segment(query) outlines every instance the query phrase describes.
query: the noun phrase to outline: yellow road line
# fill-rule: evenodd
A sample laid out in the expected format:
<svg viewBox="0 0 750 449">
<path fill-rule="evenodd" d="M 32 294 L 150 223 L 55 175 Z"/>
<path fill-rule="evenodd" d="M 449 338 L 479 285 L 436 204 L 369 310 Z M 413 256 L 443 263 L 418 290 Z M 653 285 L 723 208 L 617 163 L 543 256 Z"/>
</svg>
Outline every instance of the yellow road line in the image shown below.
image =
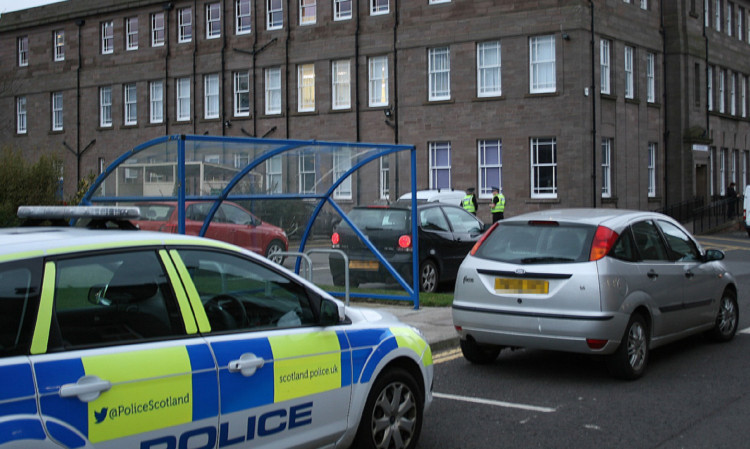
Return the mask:
<svg viewBox="0 0 750 449">
<path fill-rule="evenodd" d="M 452 350 L 446 351 L 433 355 L 433 364 L 445 363 L 446 362 L 457 359 L 462 357 L 461 349 L 454 349 Z"/>
</svg>

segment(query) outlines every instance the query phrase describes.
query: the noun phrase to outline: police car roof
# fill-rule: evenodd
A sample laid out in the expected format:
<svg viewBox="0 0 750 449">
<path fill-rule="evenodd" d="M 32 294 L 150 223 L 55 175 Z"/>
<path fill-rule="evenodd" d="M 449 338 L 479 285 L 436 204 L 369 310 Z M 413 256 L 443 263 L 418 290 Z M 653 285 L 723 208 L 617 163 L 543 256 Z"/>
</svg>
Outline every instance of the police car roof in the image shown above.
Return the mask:
<svg viewBox="0 0 750 449">
<path fill-rule="evenodd" d="M 18 228 L 6 228 L 0 229 L 0 255 L 8 255 L 20 253 L 42 252 L 47 253 L 54 252 L 67 248 L 96 249 L 97 245 L 107 246 L 111 245 L 120 246 L 156 245 L 170 243 L 196 243 L 204 245 L 210 242 L 218 246 L 230 246 L 212 240 L 178 234 L 171 234 L 147 231 L 95 230 L 73 227 L 22 227 Z"/>
</svg>

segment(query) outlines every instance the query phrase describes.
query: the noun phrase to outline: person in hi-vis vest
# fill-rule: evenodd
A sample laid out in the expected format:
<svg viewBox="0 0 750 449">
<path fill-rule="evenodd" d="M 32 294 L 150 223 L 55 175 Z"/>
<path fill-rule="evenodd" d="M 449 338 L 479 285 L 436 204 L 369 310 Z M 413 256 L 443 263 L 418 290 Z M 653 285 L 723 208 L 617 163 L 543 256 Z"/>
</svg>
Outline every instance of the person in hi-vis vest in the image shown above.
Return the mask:
<svg viewBox="0 0 750 449">
<path fill-rule="evenodd" d="M 493 185 L 492 190 L 492 200 L 490 204 L 491 211 L 492 215 L 492 222 L 494 223 L 504 218 L 505 200 L 506 202 L 504 195 L 501 193 L 499 188 Z"/>
<path fill-rule="evenodd" d="M 467 193 L 463 200 L 462 200 L 460 204 L 466 211 L 476 215 L 478 205 L 476 196 L 474 188 L 468 188 Z"/>
</svg>

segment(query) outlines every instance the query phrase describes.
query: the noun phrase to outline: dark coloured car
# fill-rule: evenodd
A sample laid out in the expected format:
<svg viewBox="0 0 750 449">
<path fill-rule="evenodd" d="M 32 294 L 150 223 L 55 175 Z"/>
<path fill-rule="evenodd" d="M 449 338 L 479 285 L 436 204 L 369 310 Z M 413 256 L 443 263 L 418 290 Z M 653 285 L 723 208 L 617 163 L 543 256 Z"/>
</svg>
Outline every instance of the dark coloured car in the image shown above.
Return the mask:
<svg viewBox="0 0 750 449">
<path fill-rule="evenodd" d="M 435 202 L 417 205 L 419 250 L 419 286 L 421 291 L 435 292 L 442 283 L 453 283 L 461 263 L 486 228 L 484 224 L 473 215 L 458 207 Z M 411 208 L 405 205 L 381 206 L 356 207 L 347 215 L 354 224 L 403 278 L 408 284 L 412 283 L 412 262 L 413 246 L 411 230 Z M 395 278 L 378 259 L 362 242 L 346 222 L 342 221 L 334 230 L 332 237 L 333 248 L 343 250 L 349 257 L 350 285 L 355 287 L 362 283 L 375 282 L 393 282 Z M 344 285 L 345 280 L 344 261 L 340 256 L 330 255 L 329 262 L 334 285 Z"/>
<path fill-rule="evenodd" d="M 275 253 L 287 251 L 288 247 L 288 240 L 286 234 L 281 228 L 262 221 L 251 213 L 235 203 L 229 202 L 223 202 L 219 207 L 206 233 L 205 237 L 234 244 L 265 256 L 278 263 L 284 260 L 282 256 L 274 256 Z M 178 228 L 178 210 L 176 202 L 143 202 L 135 204 L 141 209 L 141 218 L 133 222 L 141 229 L 172 233 L 176 233 Z M 185 215 L 185 233 L 189 235 L 198 235 L 213 204 L 209 202 L 201 202 L 187 201 Z"/>
</svg>

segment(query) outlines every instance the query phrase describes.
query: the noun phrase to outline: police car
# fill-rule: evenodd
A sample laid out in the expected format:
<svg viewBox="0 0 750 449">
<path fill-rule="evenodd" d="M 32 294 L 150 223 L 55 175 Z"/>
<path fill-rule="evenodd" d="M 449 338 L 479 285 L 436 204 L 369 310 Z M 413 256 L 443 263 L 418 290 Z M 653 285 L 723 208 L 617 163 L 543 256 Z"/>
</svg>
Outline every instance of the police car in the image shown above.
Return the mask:
<svg viewBox="0 0 750 449">
<path fill-rule="evenodd" d="M 147 449 L 339 447 L 414 448 L 420 435 L 424 411 L 432 401 L 433 366 L 430 347 L 417 330 L 377 311 L 347 307 L 309 282 L 247 250 L 218 241 L 189 236 L 122 229 L 138 210 L 93 207 L 45 211 L 45 216 L 57 213 L 66 220 L 73 216 L 94 216 L 87 227 L 25 227 L 0 229 L 0 448 L 130 448 Z M 33 218 L 35 210 L 18 211 Z"/>
</svg>

